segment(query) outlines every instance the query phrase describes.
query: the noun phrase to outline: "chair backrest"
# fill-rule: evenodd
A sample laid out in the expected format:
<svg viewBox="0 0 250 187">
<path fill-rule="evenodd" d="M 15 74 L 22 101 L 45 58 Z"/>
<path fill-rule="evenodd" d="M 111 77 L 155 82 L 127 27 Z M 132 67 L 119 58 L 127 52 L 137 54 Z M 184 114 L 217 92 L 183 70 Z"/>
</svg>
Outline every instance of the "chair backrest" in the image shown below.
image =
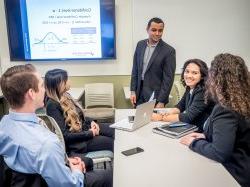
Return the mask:
<svg viewBox="0 0 250 187">
<path fill-rule="evenodd" d="M 13 170 L 8 167 L 4 161 L 3 157 L 4 156 L 0 155 L 0 186 L 3 187 L 47 187 L 47 183 L 46 182 L 41 176 L 42 175 L 35 174 L 31 174 L 21 173 Z"/>
<path fill-rule="evenodd" d="M 47 125 L 45 126 L 51 130 L 51 131 L 57 135 L 59 139 L 62 143 L 64 146 L 65 154 L 66 152 L 65 141 L 61 130 L 56 121 L 51 117 L 47 115 L 43 114 L 37 116 L 45 122 L 45 124 L 40 124 L 43 125 Z M 113 153 L 109 151 L 95 151 L 90 153 L 91 156 L 87 156 L 90 158 L 92 158 L 94 163 L 98 163 L 102 162 L 111 161 L 111 160 L 113 157 Z M 64 156 L 66 156 L 65 161 L 66 163 L 67 161 L 67 155 Z"/>
<path fill-rule="evenodd" d="M 50 130 L 51 131 L 57 135 L 59 139 L 62 143 L 64 147 L 64 150 L 66 150 L 65 145 L 65 143 L 63 135 L 60 128 L 57 123 L 54 119 L 54 118 L 51 117 L 45 114 L 39 114 L 38 117 L 44 121 L 46 125 Z"/>
<path fill-rule="evenodd" d="M 177 97 L 177 99 L 179 102 L 185 92 L 185 88 L 184 87 L 180 81 L 174 81 L 174 84 L 173 85 L 176 91 Z"/>
<path fill-rule="evenodd" d="M 92 83 L 90 84 L 85 84 L 85 108 L 103 107 L 107 107 L 114 108 L 114 91 L 113 84 L 111 83 Z"/>
</svg>

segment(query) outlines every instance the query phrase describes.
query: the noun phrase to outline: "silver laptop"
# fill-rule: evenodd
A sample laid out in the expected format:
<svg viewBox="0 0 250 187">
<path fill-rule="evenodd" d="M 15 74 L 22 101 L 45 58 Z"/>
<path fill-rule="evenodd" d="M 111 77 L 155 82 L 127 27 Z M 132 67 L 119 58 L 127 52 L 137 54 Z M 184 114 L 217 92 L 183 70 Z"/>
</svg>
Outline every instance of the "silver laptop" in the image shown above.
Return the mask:
<svg viewBox="0 0 250 187">
<path fill-rule="evenodd" d="M 110 127 L 123 130 L 129 131 L 133 131 L 147 124 L 151 121 L 151 118 L 155 104 L 156 101 L 154 100 L 152 101 L 150 101 L 137 106 L 136 111 L 134 118 L 134 121 L 131 121 L 131 116 L 130 116 L 115 123 L 110 126 Z"/>
</svg>

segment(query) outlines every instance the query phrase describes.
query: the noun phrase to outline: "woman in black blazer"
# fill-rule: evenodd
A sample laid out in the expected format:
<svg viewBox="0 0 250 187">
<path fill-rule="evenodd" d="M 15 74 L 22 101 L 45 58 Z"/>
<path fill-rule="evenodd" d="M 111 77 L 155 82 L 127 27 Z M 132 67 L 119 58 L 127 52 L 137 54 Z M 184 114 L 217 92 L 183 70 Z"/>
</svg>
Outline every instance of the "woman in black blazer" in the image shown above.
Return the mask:
<svg viewBox="0 0 250 187">
<path fill-rule="evenodd" d="M 192 133 L 182 138 L 180 141 L 194 151 L 209 158 L 222 163 L 225 167 L 239 183 L 241 185 L 245 187 L 250 187 L 250 76 L 247 67 L 242 58 L 229 54 L 220 54 L 216 56 L 212 62 L 207 83 L 206 82 L 207 87 L 206 96 L 211 96 L 217 103 L 204 126 L 204 134 L 200 133 Z"/>
<path fill-rule="evenodd" d="M 199 126 L 199 131 L 203 131 L 203 125 L 206 120 L 212 111 L 213 105 L 212 103 L 208 104 L 204 103 L 204 95 L 205 91 L 204 86 L 208 71 L 208 67 L 207 67 L 206 63 L 198 59 L 191 59 L 186 61 L 183 67 L 183 70 L 181 76 L 181 81 L 186 90 L 183 96 L 175 108 L 172 109 L 166 113 L 161 113 L 153 114 L 152 119 L 156 121 L 161 120 L 169 122 L 175 122 L 179 121 L 193 124 Z"/>
<path fill-rule="evenodd" d="M 67 72 L 61 69 L 54 69 L 47 72 L 45 76 L 45 87 L 47 96 L 46 107 L 46 111 L 49 116 L 53 117 L 60 127 L 64 136 L 66 146 L 66 150 L 68 154 L 79 153 L 84 153 L 93 151 L 104 150 L 108 150 L 113 151 L 114 135 L 114 129 L 109 128 L 109 126 L 105 124 L 106 125 L 96 124 L 93 120 L 85 118 L 83 112 L 82 107 L 76 102 L 74 100 L 67 91 L 69 90 L 70 86 L 69 84 Z"/>
</svg>

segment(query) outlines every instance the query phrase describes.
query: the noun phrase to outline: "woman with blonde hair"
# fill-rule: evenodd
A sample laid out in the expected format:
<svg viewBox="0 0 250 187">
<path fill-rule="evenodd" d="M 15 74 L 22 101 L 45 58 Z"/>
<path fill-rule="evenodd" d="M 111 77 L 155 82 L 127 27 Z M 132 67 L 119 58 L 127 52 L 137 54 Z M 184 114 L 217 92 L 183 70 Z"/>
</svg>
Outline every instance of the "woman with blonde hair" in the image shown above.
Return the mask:
<svg viewBox="0 0 250 187">
<path fill-rule="evenodd" d="M 185 144 L 192 150 L 206 157 L 222 163 L 223 165 L 242 186 L 249 187 L 250 185 L 250 75 L 247 67 L 244 61 L 241 57 L 229 54 L 218 54 L 211 63 L 208 79 L 206 83 L 206 98 L 211 97 L 217 103 L 208 119 L 205 123 L 204 128 L 204 133 L 192 133 L 182 138 L 181 143 Z"/>
<path fill-rule="evenodd" d="M 93 151 L 104 150 L 108 150 L 113 151 L 114 135 L 114 130 L 110 128 L 107 124 L 103 125 L 95 123 L 93 120 L 85 118 L 82 108 L 71 96 L 67 91 L 69 90 L 70 86 L 68 79 L 68 75 L 66 71 L 61 69 L 54 69 L 47 72 L 45 76 L 45 87 L 47 96 L 46 107 L 46 111 L 49 116 L 53 117 L 60 127 L 64 136 L 65 141 L 66 145 L 66 150 L 69 154 L 76 153 L 84 153 Z"/>
</svg>

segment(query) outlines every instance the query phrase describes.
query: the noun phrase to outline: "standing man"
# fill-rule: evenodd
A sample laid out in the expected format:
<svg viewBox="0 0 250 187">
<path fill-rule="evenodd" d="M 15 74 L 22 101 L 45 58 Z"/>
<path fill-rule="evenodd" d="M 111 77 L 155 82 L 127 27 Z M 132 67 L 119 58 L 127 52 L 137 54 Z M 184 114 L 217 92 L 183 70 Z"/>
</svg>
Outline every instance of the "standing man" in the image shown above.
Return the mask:
<svg viewBox="0 0 250 187">
<path fill-rule="evenodd" d="M 85 183 L 87 186 L 110 187 L 112 184 L 112 175 L 107 175 L 106 171 L 96 174 L 97 171 L 87 172 L 84 179 L 85 164 L 84 164 L 79 157 L 69 158 L 69 168 L 65 164 L 65 152 L 62 144 L 56 135 L 43 126 L 39 124 L 39 119 L 35 113 L 36 109 L 43 107 L 44 103 L 43 103 L 45 91 L 43 81 L 41 77 L 32 65 L 28 64 L 11 67 L 2 75 L 0 82 L 2 91 L 10 106 L 10 110 L 9 114 L 3 117 L 0 123 L 0 154 L 3 155 L 5 163 L 13 170 L 23 173 L 40 174 L 49 187 L 54 187 L 58 186 L 63 187 L 83 187 Z"/>
<path fill-rule="evenodd" d="M 134 107 L 135 106 L 141 104 L 148 101 L 153 95 L 157 102 L 156 107 L 159 108 L 163 108 L 169 101 L 169 95 L 173 84 L 176 65 L 176 60 L 175 49 L 166 43 L 161 39 L 163 34 L 164 26 L 164 22 L 159 18 L 152 18 L 148 23 L 147 27 L 148 39 L 142 40 L 137 43 L 137 46 L 134 54 L 133 65 L 130 88 L 131 92 L 130 100 Z"/>
</svg>

